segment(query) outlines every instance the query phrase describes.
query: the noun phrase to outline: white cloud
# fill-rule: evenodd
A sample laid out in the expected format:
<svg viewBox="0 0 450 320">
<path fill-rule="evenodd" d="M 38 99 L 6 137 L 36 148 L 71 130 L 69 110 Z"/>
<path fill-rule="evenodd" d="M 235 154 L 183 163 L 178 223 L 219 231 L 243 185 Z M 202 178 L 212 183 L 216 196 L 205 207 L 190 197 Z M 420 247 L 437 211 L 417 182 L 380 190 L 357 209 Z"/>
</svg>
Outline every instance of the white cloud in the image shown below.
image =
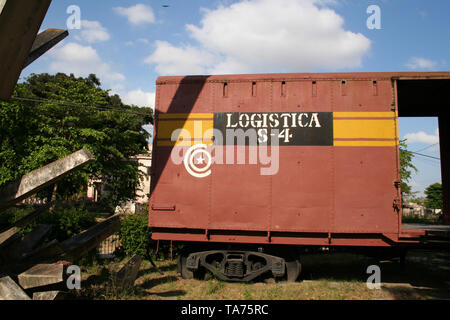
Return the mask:
<svg viewBox="0 0 450 320">
<path fill-rule="evenodd" d="M 123 95 L 121 95 L 121 97 L 124 103 L 131 105 L 131 104 L 136 105 L 140 107 L 149 107 L 154 108 L 155 104 L 155 93 L 153 92 L 146 92 L 140 89 L 136 89 L 138 90 L 133 90 L 128 92 Z"/>
<path fill-rule="evenodd" d="M 54 49 L 49 54 L 53 60 L 50 65 L 50 71 L 55 72 L 72 73 L 77 76 L 86 76 L 92 73 L 96 74 L 101 80 L 105 80 L 111 82 L 123 81 L 126 77 L 123 74 L 112 71 L 110 65 L 102 60 L 95 49 L 90 46 L 85 46 L 72 42 L 67 43 L 67 44 Z"/>
<path fill-rule="evenodd" d="M 81 20 L 81 23 L 80 38 L 90 43 L 92 43 L 100 41 L 106 41 L 110 39 L 110 36 L 106 28 L 103 27 L 100 22 L 97 21 Z"/>
<path fill-rule="evenodd" d="M 414 180 L 412 180 L 409 182 L 407 183 L 412 187 L 417 187 L 415 188 L 420 187 L 421 187 L 421 184 L 418 182 Z"/>
<path fill-rule="evenodd" d="M 117 83 L 113 85 L 109 88 L 110 90 L 110 95 L 119 94 L 120 96 L 119 92 L 125 88 L 124 84 L 122 83 Z"/>
<path fill-rule="evenodd" d="M 439 143 L 439 132 L 437 128 L 434 135 L 425 133 L 426 132 L 421 131 L 413 133 L 409 133 L 404 136 L 405 137 L 403 138 L 408 140 L 406 141 L 408 144 L 413 143 L 422 143 L 432 145 L 438 143 Z"/>
<path fill-rule="evenodd" d="M 304 72 L 318 70 L 333 70 L 358 67 L 362 65 L 362 59 L 370 49 L 371 41 L 362 34 L 344 30 L 344 19 L 334 11 L 326 7 L 326 3 L 334 3 L 334 1 L 312 0 L 246 0 L 226 6 L 221 5 L 215 10 L 204 10 L 200 25 L 185 25 L 190 37 L 199 45 L 182 45 L 177 47 L 164 41 L 157 41 L 154 53 L 146 59 L 147 63 L 155 64 L 156 71 L 163 74 L 208 73 L 288 72 Z"/>
<path fill-rule="evenodd" d="M 412 57 L 405 66 L 409 68 L 409 69 L 416 70 L 420 69 L 421 70 L 430 70 L 436 68 L 439 64 L 435 61 L 424 58 L 418 57 Z"/>
<path fill-rule="evenodd" d="M 136 42 L 139 42 L 145 44 L 149 44 L 150 42 L 148 39 L 144 38 L 140 38 L 136 40 L 138 41 Z"/>
<path fill-rule="evenodd" d="M 206 73 L 207 68 L 216 61 L 216 57 L 212 54 L 204 50 L 189 46 L 176 47 L 165 41 L 156 41 L 156 49 L 153 54 L 146 58 L 144 62 L 151 64 L 156 64 L 155 70 L 161 74 L 202 74 Z"/>
<path fill-rule="evenodd" d="M 130 40 L 126 42 L 125 43 L 126 46 L 134 46 L 138 44 L 149 45 L 150 43 L 150 41 L 148 39 L 144 38 L 140 38 L 135 41 L 132 41 Z"/>
<path fill-rule="evenodd" d="M 143 4 L 137 4 L 127 8 L 122 7 L 118 7 L 112 8 L 116 13 L 125 17 L 128 19 L 129 23 L 136 25 L 148 23 L 155 23 L 155 18 L 154 13 L 151 7 L 147 5 Z"/>
</svg>

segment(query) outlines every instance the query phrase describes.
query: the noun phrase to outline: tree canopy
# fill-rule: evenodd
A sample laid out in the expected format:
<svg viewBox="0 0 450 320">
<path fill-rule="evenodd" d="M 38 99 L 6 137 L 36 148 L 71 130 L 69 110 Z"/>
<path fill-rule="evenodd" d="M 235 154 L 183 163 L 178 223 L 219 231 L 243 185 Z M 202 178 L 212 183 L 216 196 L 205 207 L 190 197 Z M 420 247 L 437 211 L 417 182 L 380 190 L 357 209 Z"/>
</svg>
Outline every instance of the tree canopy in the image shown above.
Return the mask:
<svg viewBox="0 0 450 320">
<path fill-rule="evenodd" d="M 400 169 L 401 183 L 402 197 L 411 195 L 412 191 L 411 186 L 407 184 L 410 180 L 413 172 L 417 172 L 417 168 L 413 165 L 412 161 L 414 157 L 414 154 L 407 150 L 406 140 L 400 140 Z"/>
<path fill-rule="evenodd" d="M 443 186 L 439 183 L 434 183 L 426 188 L 424 192 L 426 196 L 425 204 L 427 208 L 434 209 L 443 209 L 442 187 Z"/>
<path fill-rule="evenodd" d="M 8 102 L 0 102 L 0 186 L 16 179 L 25 174 L 82 148 L 88 149 L 95 156 L 96 161 L 80 170 L 76 171 L 57 183 L 56 196 L 66 198 L 86 190 L 89 178 L 102 178 L 105 183 L 108 204 L 114 206 L 120 202 L 134 198 L 141 176 L 136 163 L 128 160 L 133 156 L 147 153 L 148 139 L 151 135 L 142 126 L 153 122 L 153 113 L 151 108 L 143 108 L 124 104 L 118 95 L 110 96 L 109 91 L 101 88 L 100 80 L 92 74 L 85 78 L 59 73 L 54 75 L 44 74 L 30 75 L 24 83 L 17 84 L 13 98 Z"/>
</svg>

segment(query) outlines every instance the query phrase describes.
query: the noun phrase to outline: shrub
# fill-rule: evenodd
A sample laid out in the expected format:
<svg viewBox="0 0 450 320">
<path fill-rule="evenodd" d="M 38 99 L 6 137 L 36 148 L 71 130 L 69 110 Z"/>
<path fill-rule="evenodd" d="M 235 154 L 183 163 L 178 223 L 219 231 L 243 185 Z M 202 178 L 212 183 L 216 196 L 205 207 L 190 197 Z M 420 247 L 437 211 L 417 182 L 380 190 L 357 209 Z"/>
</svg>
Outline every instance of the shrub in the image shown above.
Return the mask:
<svg viewBox="0 0 450 320">
<path fill-rule="evenodd" d="M 426 224 L 440 224 L 439 217 L 434 215 L 418 216 L 409 214 L 403 214 L 402 217 L 402 223 L 407 223 Z"/>
<path fill-rule="evenodd" d="M 47 237 L 49 240 L 56 239 L 59 241 L 63 241 L 76 235 L 96 224 L 96 221 L 93 215 L 87 211 L 81 208 L 70 207 L 68 208 L 55 208 L 52 210 L 44 213 L 36 220 L 40 223 L 48 224 L 52 226 L 50 233 Z"/>
<path fill-rule="evenodd" d="M 23 235 L 33 230 L 37 224 L 47 224 L 52 227 L 50 232 L 46 237 L 45 241 L 56 239 L 59 241 L 63 241 L 76 235 L 92 226 L 96 223 L 94 216 L 87 211 L 81 208 L 71 207 L 61 207 L 56 206 L 50 210 L 43 213 L 20 230 L 19 234 Z M 15 222 L 26 216 L 34 210 L 33 206 L 12 207 L 0 213 L 0 230 L 8 228 Z"/>
<path fill-rule="evenodd" d="M 138 254 L 145 258 L 147 251 L 151 234 L 148 225 L 147 215 L 129 215 L 124 218 L 121 222 L 120 236 L 120 241 L 123 249 L 126 255 L 130 256 L 136 254 Z"/>
</svg>

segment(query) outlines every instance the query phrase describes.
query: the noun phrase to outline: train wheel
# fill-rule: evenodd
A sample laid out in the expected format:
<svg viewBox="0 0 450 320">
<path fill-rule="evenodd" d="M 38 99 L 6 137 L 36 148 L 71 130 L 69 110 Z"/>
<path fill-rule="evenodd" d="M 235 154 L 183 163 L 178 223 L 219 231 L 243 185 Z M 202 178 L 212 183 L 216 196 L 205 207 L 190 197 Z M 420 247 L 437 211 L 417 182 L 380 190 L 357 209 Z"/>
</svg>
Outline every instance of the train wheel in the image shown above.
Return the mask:
<svg viewBox="0 0 450 320">
<path fill-rule="evenodd" d="M 187 267 L 186 261 L 187 259 L 187 255 L 185 254 L 180 254 L 178 257 L 177 268 L 178 266 L 178 271 L 183 279 L 193 279 L 194 277 L 194 276 L 193 272 L 188 270 Z"/>
<path fill-rule="evenodd" d="M 284 264 L 286 264 L 286 278 L 287 282 L 295 282 L 298 278 L 301 272 L 301 263 L 296 259 L 297 260 L 288 261 Z"/>
</svg>

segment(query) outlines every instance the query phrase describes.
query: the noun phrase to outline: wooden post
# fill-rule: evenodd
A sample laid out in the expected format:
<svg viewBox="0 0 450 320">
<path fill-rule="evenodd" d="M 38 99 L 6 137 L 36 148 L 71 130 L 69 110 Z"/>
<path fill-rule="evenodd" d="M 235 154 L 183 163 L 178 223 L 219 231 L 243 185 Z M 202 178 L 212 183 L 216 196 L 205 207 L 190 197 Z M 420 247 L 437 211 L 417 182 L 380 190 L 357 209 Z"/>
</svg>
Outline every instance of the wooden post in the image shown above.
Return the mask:
<svg viewBox="0 0 450 320">
<path fill-rule="evenodd" d="M 449 116 L 443 113 L 438 116 L 439 131 L 440 147 L 441 169 L 441 173 L 443 197 L 443 206 L 444 220 L 445 224 L 450 224 L 450 169 L 449 165 L 450 157 L 450 130 L 448 125 L 450 118 Z"/>
</svg>

